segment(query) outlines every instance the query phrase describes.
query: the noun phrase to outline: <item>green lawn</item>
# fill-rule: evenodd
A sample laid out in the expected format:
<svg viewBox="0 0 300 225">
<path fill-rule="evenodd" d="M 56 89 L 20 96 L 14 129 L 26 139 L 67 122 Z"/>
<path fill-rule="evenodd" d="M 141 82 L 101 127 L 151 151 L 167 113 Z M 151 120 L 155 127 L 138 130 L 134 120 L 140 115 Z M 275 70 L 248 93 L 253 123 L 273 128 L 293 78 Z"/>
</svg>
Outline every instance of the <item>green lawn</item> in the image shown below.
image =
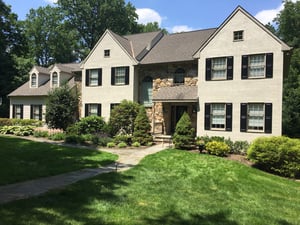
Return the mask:
<svg viewBox="0 0 300 225">
<path fill-rule="evenodd" d="M 42 177 L 54 175 L 66 172 L 78 170 L 84 168 L 96 168 L 111 163 L 118 158 L 114 155 L 93 150 L 67 147 L 43 143 L 35 142 L 23 139 L 0 136 L 0 185 Z"/>
<path fill-rule="evenodd" d="M 252 225 L 273 224 L 283 225 L 294 224 L 300 224 L 300 183 L 290 180 L 274 176 L 229 160 L 207 155 L 175 150 L 168 150 L 148 156 L 136 167 L 123 173 L 113 173 L 103 174 L 91 179 L 79 182 L 63 190 L 54 191 L 40 197 L 15 202 L 0 206 L 0 225 L 15 224 L 21 225 L 26 224 L 78 224 L 137 225 L 141 224 L 162 225 L 187 225 L 196 224 L 213 225 L 218 224 L 227 225 L 248 224 Z"/>
</svg>

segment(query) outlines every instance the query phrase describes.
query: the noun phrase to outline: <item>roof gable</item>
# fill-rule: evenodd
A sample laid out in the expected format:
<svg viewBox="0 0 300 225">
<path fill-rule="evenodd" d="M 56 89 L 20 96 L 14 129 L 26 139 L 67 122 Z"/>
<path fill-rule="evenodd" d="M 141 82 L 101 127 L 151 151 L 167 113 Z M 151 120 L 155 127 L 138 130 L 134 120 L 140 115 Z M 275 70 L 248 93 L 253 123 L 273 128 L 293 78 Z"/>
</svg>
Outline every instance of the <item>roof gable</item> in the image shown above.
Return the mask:
<svg viewBox="0 0 300 225">
<path fill-rule="evenodd" d="M 291 48 L 286 44 L 270 31 L 259 21 L 244 9 L 240 6 L 238 6 L 225 20 L 219 27 L 206 41 L 197 51 L 196 53 L 195 51 L 194 57 L 197 58 L 199 57 L 199 53 L 218 35 L 235 16 L 239 13 L 241 13 L 249 19 L 261 29 L 269 35 L 270 35 L 270 37 L 280 44 L 281 44 L 283 52 L 284 51 L 289 51 Z"/>
</svg>

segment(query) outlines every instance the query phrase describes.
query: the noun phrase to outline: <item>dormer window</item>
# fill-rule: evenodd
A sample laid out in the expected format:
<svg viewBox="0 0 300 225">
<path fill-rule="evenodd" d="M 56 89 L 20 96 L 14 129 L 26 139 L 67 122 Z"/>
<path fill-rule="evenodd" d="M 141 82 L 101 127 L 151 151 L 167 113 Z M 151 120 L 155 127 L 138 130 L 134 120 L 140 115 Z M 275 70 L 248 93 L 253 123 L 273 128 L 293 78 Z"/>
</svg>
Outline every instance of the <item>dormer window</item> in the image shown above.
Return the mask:
<svg viewBox="0 0 300 225">
<path fill-rule="evenodd" d="M 34 72 L 31 76 L 31 87 L 35 87 L 33 88 L 37 87 L 37 76 Z"/>
<path fill-rule="evenodd" d="M 233 34 L 233 41 L 242 41 L 244 37 L 243 38 L 244 34 L 244 31 L 242 30 L 238 30 L 240 31 L 234 31 Z"/>
<path fill-rule="evenodd" d="M 52 75 L 52 87 L 58 87 L 58 76 L 57 72 L 54 72 Z"/>
</svg>

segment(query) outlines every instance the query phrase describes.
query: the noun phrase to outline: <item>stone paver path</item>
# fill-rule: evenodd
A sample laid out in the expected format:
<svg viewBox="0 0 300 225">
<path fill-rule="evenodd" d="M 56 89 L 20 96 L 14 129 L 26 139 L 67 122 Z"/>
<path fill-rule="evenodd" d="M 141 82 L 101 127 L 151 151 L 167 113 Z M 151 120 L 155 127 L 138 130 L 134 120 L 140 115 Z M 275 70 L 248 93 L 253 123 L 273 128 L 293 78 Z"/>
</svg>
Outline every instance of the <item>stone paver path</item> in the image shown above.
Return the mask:
<svg viewBox="0 0 300 225">
<path fill-rule="evenodd" d="M 155 145 L 148 148 L 142 149 L 100 149 L 103 151 L 110 152 L 119 156 L 118 160 L 116 163 L 100 168 L 88 169 L 84 169 L 77 171 L 62 174 L 54 176 L 37 179 L 3 186 L 0 186 L 0 204 L 10 202 L 16 200 L 28 198 L 40 195 L 48 191 L 55 189 L 62 188 L 66 186 L 74 183 L 78 181 L 93 177 L 100 174 L 105 173 L 116 171 L 123 171 L 131 168 L 139 163 L 141 159 L 148 155 L 153 154 L 162 150 L 170 146 L 160 144 L 162 145 Z"/>
</svg>

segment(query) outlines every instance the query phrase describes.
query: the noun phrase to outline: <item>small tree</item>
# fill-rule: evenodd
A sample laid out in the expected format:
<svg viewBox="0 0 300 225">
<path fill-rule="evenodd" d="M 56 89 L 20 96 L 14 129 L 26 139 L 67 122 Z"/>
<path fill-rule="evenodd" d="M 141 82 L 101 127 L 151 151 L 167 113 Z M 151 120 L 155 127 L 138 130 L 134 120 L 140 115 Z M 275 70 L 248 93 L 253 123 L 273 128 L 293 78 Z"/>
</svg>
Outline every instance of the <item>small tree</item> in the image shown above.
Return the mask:
<svg viewBox="0 0 300 225">
<path fill-rule="evenodd" d="M 191 120 L 188 114 L 185 112 L 180 119 L 176 125 L 175 132 L 173 138 L 173 142 L 175 146 L 175 148 L 182 149 L 189 149 L 194 142 L 195 136 L 195 132 L 193 127 L 192 126 Z"/>
<path fill-rule="evenodd" d="M 66 84 L 61 87 L 57 88 L 56 88 L 49 92 L 48 98 L 46 104 L 46 123 L 47 123 L 49 127 L 61 129 L 66 130 L 67 127 L 75 122 L 77 118 L 78 106 L 78 99 L 77 95 L 73 90 L 72 92 L 71 88 Z"/>
<path fill-rule="evenodd" d="M 148 143 L 153 141 L 152 136 L 150 132 L 151 132 L 151 127 L 150 122 L 148 117 L 144 106 L 140 106 L 140 108 L 136 118 L 134 122 L 134 129 L 132 142 L 138 142 L 142 145 L 146 145 Z"/>
<path fill-rule="evenodd" d="M 119 105 L 115 106 L 111 112 L 111 115 L 109 120 L 109 124 L 110 130 L 112 135 L 115 135 L 121 130 L 125 133 L 130 135 L 133 134 L 134 126 L 134 122 L 139 110 L 139 104 L 135 102 L 127 100 L 123 100 Z"/>
</svg>

